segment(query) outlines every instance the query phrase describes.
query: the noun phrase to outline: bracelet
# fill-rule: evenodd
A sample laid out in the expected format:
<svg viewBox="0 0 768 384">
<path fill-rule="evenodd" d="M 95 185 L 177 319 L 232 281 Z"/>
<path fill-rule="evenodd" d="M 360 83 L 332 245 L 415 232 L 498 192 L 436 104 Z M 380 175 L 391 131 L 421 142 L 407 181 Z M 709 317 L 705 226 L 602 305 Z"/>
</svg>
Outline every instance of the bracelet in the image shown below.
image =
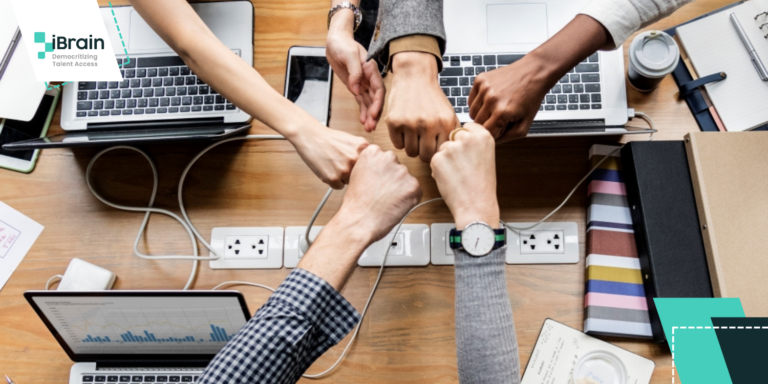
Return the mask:
<svg viewBox="0 0 768 384">
<path fill-rule="evenodd" d="M 328 29 L 330 26 L 331 20 L 335 13 L 340 10 L 345 8 L 352 10 L 355 18 L 355 25 L 353 31 L 354 32 L 356 31 L 362 22 L 362 14 L 358 7 L 353 4 L 349 2 L 345 1 L 331 8 L 328 14 L 327 23 Z"/>
</svg>

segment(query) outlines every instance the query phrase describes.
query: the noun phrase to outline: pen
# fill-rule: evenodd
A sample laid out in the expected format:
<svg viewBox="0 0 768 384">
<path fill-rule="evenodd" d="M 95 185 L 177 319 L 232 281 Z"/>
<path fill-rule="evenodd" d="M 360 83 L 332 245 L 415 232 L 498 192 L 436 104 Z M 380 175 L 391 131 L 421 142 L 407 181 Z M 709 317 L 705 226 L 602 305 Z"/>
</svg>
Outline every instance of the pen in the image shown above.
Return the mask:
<svg viewBox="0 0 768 384">
<path fill-rule="evenodd" d="M 6 375 L 5 374 L 6 381 L 7 379 L 7 384 L 14 384 L 14 382 Z"/>
<path fill-rule="evenodd" d="M 6 51 L 3 57 L 0 61 L 0 79 L 1 79 L 10 60 L 21 37 L 21 32 L 19 27 L 17 27 L 9 46 Z"/>
<path fill-rule="evenodd" d="M 752 62 L 760 77 L 762 81 L 768 81 L 768 71 L 763 63 L 757 54 L 752 44 L 738 19 L 735 14 L 736 13 L 730 12 L 730 18 L 742 42 L 746 48 Z"/>
</svg>

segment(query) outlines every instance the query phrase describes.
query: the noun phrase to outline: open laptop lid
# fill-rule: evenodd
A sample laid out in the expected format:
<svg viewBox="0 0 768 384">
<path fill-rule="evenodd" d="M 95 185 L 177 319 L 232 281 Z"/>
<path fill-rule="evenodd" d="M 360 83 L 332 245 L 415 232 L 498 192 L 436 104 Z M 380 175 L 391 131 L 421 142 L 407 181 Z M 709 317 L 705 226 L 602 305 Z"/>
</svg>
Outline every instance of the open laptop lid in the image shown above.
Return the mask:
<svg viewBox="0 0 768 384">
<path fill-rule="evenodd" d="M 162 122 L 163 126 L 159 128 L 150 124 L 154 122 L 136 123 L 130 128 L 108 127 L 84 131 L 75 131 L 39 138 L 4 144 L 2 148 L 9 151 L 19 150 L 97 146 L 147 144 L 152 143 L 203 140 L 214 141 L 249 132 L 251 125 L 242 123 L 232 124 L 222 124 L 220 119 L 200 119 L 175 122 Z"/>
<path fill-rule="evenodd" d="M 204 367 L 250 318 L 250 314 L 242 294 L 236 291 L 28 291 L 23 294 L 68 355 L 75 362 L 115 363 L 120 364 L 140 363 L 144 366 L 180 366 L 196 363 Z"/>
</svg>

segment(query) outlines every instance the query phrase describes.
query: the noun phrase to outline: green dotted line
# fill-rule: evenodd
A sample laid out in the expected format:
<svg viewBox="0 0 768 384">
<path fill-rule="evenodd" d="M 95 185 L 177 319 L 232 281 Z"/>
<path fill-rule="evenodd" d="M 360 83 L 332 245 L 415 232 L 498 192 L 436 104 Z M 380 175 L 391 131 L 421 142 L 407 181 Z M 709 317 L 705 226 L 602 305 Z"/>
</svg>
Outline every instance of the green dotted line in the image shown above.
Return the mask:
<svg viewBox="0 0 768 384">
<path fill-rule="evenodd" d="M 127 60 L 117 66 L 121 68 L 125 65 L 130 63 L 132 61 L 128 55 L 127 49 L 125 45 L 123 37 L 119 27 L 119 25 L 114 12 L 111 2 L 108 2 L 115 24 L 116 28 L 118 32 L 125 55 Z M 68 84 L 73 83 L 73 82 L 69 81 L 58 85 L 53 86 L 49 86 L 47 81 L 45 82 L 46 90 L 53 90 Z"/>
</svg>

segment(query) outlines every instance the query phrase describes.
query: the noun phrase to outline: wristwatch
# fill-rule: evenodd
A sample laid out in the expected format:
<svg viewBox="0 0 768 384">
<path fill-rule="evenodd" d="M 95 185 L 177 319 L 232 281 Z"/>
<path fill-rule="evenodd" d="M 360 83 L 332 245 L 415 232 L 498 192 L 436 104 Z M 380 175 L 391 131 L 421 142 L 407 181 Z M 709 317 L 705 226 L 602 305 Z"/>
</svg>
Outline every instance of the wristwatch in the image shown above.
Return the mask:
<svg viewBox="0 0 768 384">
<path fill-rule="evenodd" d="M 355 26 L 353 32 L 357 30 L 361 23 L 363 17 L 361 12 L 358 7 L 351 3 L 345 1 L 331 8 L 328 14 L 327 23 L 328 28 L 330 28 L 331 19 L 336 12 L 342 9 L 346 8 L 352 10 L 355 18 Z"/>
<path fill-rule="evenodd" d="M 462 249 L 472 256 L 479 257 L 487 255 L 492 251 L 500 248 L 506 245 L 506 241 L 505 228 L 494 229 L 486 223 L 479 221 L 475 221 L 466 226 L 463 231 L 452 229 L 449 234 L 449 244 L 451 249 Z"/>
</svg>

